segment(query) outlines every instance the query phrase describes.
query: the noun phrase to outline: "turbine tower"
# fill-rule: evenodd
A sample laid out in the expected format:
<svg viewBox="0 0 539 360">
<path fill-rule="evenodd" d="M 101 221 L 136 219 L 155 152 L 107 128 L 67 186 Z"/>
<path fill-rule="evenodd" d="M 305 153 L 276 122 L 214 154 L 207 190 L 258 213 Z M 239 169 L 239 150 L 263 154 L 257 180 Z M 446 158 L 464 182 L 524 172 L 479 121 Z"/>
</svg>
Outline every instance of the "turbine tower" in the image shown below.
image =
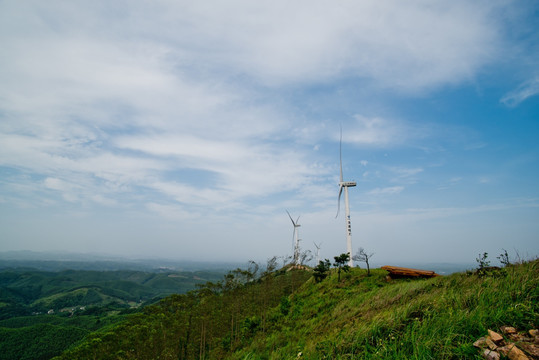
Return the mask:
<svg viewBox="0 0 539 360">
<path fill-rule="evenodd" d="M 296 221 L 294 221 L 287 209 L 286 211 L 294 227 L 293 236 L 293 248 L 294 254 L 293 256 L 295 265 L 300 265 L 300 261 L 299 256 L 300 258 L 299 241 L 300 241 L 299 236 L 299 227 L 302 226 L 298 223 L 299 219 L 299 215 Z"/>
<path fill-rule="evenodd" d="M 338 209 L 336 217 L 337 218 L 339 214 L 340 208 L 340 199 L 344 188 L 345 207 L 346 219 L 346 231 L 347 247 L 347 251 L 350 257 L 349 262 L 349 266 L 353 268 L 352 249 L 352 241 L 351 224 L 349 203 L 348 190 L 349 187 L 355 187 L 357 182 L 349 181 L 343 181 L 342 158 L 342 128 L 341 126 L 340 145 L 340 179 L 339 186 L 338 205 Z"/>
</svg>

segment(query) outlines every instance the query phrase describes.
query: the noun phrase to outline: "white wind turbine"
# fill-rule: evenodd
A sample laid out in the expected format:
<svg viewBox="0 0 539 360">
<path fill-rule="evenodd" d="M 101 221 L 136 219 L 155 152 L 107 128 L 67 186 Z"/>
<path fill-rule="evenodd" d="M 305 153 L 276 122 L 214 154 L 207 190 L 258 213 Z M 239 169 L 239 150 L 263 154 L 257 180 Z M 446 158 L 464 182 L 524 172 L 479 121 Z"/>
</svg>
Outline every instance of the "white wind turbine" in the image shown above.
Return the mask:
<svg viewBox="0 0 539 360">
<path fill-rule="evenodd" d="M 346 219 L 346 231 L 347 247 L 347 251 L 350 257 L 349 262 L 349 266 L 353 268 L 352 249 L 352 241 L 351 226 L 350 213 L 348 193 L 348 187 L 356 187 L 356 182 L 348 181 L 343 181 L 342 158 L 342 128 L 341 126 L 340 147 L 340 179 L 339 186 L 338 205 L 338 209 L 336 217 L 337 218 L 339 214 L 340 208 L 340 199 L 344 188 L 345 207 Z"/>
<path fill-rule="evenodd" d="M 316 265 L 318 265 L 320 261 L 320 257 L 319 255 L 321 244 L 322 243 L 318 244 L 315 244 L 317 243 L 313 242 L 317 250 L 316 251 Z"/>
<path fill-rule="evenodd" d="M 299 238 L 299 227 L 302 226 L 298 223 L 299 219 L 299 215 L 296 221 L 294 221 L 287 209 L 286 211 L 294 227 L 293 235 L 294 249 L 293 248 L 294 254 L 294 261 L 295 265 L 300 265 L 300 261 L 299 256 L 300 255 L 299 244 L 300 239 Z"/>
</svg>

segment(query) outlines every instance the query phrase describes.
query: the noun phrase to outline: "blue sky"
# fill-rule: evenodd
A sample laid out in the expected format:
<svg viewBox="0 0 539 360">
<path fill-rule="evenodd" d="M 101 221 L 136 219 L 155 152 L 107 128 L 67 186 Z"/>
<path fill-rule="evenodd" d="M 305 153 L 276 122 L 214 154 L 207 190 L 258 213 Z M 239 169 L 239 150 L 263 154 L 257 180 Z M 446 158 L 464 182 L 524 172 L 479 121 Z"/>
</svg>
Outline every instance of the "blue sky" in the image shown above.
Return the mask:
<svg viewBox="0 0 539 360">
<path fill-rule="evenodd" d="M 0 1 L 0 251 L 18 250 L 88 252 L 139 257 L 248 261 L 292 254 L 292 228 L 286 210 L 299 219 L 302 250 L 316 250 L 312 242 L 321 243 L 321 257 L 330 258 L 346 251 L 344 214 L 336 219 L 339 172 L 339 130 L 343 129 L 343 167 L 345 180 L 358 182 L 350 191 L 353 248 L 365 247 L 377 262 L 473 262 L 477 254 L 487 251 L 493 257 L 506 248 L 512 256 L 533 257 L 539 255 L 539 4 L 532 1 L 360 1 L 230 1 L 224 2 L 148 1 Z"/>
</svg>

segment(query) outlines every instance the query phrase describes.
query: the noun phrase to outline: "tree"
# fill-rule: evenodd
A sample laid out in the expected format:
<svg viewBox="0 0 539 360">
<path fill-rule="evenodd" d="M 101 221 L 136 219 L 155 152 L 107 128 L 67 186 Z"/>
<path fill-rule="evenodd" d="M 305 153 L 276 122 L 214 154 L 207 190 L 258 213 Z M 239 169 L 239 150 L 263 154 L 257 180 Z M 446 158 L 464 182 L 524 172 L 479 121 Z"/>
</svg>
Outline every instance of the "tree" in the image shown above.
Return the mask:
<svg viewBox="0 0 539 360">
<path fill-rule="evenodd" d="M 353 260 L 363 262 L 365 262 L 367 267 L 367 276 L 370 276 L 370 271 L 369 260 L 374 254 L 375 253 L 367 254 L 367 252 L 363 249 L 365 248 L 360 247 L 357 254 L 353 256 Z"/>
<path fill-rule="evenodd" d="M 330 261 L 327 259 L 323 260 L 325 261 L 320 260 L 318 265 L 313 269 L 313 275 L 315 279 L 315 282 L 320 282 L 326 278 L 330 269 L 331 265 Z"/>
<path fill-rule="evenodd" d="M 306 251 L 300 253 L 299 256 L 299 260 L 300 266 L 302 266 L 306 263 L 312 260 L 312 254 L 310 250 L 306 250 Z"/>
<path fill-rule="evenodd" d="M 488 258 L 488 254 L 489 253 L 485 252 L 483 254 L 479 254 L 479 256 L 476 260 L 478 264 L 477 273 L 479 276 L 483 276 L 487 274 L 490 267 L 490 261 L 486 259 Z"/>
<path fill-rule="evenodd" d="M 507 250 L 503 249 L 502 249 L 503 251 L 497 258 L 504 267 L 511 265 L 511 264 Z"/>
<path fill-rule="evenodd" d="M 347 263 L 350 259 L 350 254 L 348 253 L 344 253 L 342 254 L 334 257 L 335 263 L 332 265 L 338 269 L 338 282 L 340 282 L 340 277 L 341 271 L 347 272 L 351 271 L 350 270 L 349 264 L 348 266 Z"/>
</svg>

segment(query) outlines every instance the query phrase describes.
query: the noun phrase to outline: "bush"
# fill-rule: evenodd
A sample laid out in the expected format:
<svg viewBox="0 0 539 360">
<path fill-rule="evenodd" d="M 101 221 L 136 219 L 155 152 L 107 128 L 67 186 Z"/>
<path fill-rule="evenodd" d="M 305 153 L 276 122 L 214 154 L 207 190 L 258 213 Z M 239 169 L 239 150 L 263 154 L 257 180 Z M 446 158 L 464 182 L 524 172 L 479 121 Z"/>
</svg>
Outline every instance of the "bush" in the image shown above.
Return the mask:
<svg viewBox="0 0 539 360">
<path fill-rule="evenodd" d="M 320 282 L 325 279 L 328 275 L 330 268 L 331 265 L 329 260 L 325 259 L 324 261 L 319 261 L 319 263 L 313 270 L 313 275 L 315 279 L 315 282 Z"/>
</svg>

